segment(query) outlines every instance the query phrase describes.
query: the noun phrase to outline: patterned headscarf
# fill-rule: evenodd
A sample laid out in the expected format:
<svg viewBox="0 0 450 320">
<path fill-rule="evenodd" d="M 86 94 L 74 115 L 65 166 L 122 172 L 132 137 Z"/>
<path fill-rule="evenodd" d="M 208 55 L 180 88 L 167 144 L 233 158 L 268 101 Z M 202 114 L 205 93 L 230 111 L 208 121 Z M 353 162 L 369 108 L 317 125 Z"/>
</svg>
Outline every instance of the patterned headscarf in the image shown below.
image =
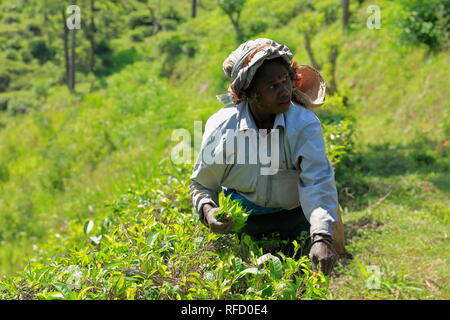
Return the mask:
<svg viewBox="0 0 450 320">
<path fill-rule="evenodd" d="M 297 62 L 292 63 L 292 59 L 293 55 L 287 46 L 278 43 L 270 39 L 264 38 L 253 40 L 249 40 L 243 43 L 227 57 L 223 64 L 223 69 L 225 73 L 230 80 L 230 85 L 227 94 L 219 95 L 216 97 L 224 104 L 241 102 L 242 98 L 242 91 L 248 88 L 258 68 L 262 65 L 264 61 L 280 57 L 291 67 L 295 74 L 293 93 L 293 100 L 298 103 L 310 107 L 314 107 L 322 105 L 325 100 L 325 92 L 326 88 L 325 83 L 319 72 L 311 67 L 297 64 Z"/>
</svg>

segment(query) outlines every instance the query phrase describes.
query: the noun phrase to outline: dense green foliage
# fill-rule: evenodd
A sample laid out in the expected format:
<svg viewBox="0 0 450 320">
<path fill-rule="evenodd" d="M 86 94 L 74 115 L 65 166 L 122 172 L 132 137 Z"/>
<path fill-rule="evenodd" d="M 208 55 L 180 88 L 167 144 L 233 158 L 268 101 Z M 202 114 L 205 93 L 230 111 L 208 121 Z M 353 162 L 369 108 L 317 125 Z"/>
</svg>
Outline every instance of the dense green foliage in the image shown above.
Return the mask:
<svg viewBox="0 0 450 320">
<path fill-rule="evenodd" d="M 340 2 L 332 0 L 302 1 L 293 0 L 277 1 L 251 0 L 241 1 L 240 36 L 215 0 L 199 1 L 197 18 L 191 20 L 189 1 L 141 1 L 96 1 L 94 20 L 97 29 L 94 72 L 89 71 L 90 0 L 76 1 L 82 11 L 82 28 L 77 33 L 76 94 L 70 94 L 65 85 L 64 54 L 62 38 L 61 6 L 70 2 L 17 0 L 0 3 L 0 274 L 9 274 L 0 281 L 0 299 L 52 298 L 82 299 L 147 298 L 268 298 L 272 299 L 325 298 L 330 279 L 311 273 L 308 259 L 293 260 L 273 251 L 265 256 L 249 238 L 241 244 L 251 248 L 238 253 L 236 236 L 213 236 L 195 219 L 186 189 L 189 168 L 172 169 L 167 159 L 174 142 L 170 138 L 173 129 L 183 128 L 192 132 L 192 121 L 206 119 L 221 106 L 213 96 L 226 91 L 228 84 L 221 68 L 223 60 L 238 44 L 237 38 L 269 37 L 290 46 L 300 64 L 311 64 L 311 57 L 305 48 L 304 31 L 308 29 L 315 58 L 328 84 L 335 73 L 337 90 L 316 113 L 322 121 L 329 159 L 335 168 L 341 203 L 346 215 L 360 215 L 351 211 L 383 198 L 389 186 L 398 193 L 397 201 L 410 201 L 422 195 L 418 186 L 403 185 L 398 176 L 425 171 L 440 190 L 448 190 L 448 136 L 450 132 L 448 96 L 448 1 L 438 0 L 417 7 L 418 1 L 374 1 L 381 9 L 381 29 L 366 29 L 367 1 L 351 1 L 351 17 L 349 31 L 341 32 Z M 446 226 L 444 204 L 419 202 L 432 213 L 426 225 Z M 334 67 L 329 58 L 333 47 L 340 50 Z M 380 183 L 375 173 L 396 180 Z M 406 283 L 388 278 L 386 286 Z M 400 207 L 406 217 L 410 207 Z M 418 184 L 418 178 L 410 178 L 412 184 Z M 365 279 L 369 274 L 361 263 Z M 438 282 L 446 279 L 437 273 Z"/>
<path fill-rule="evenodd" d="M 327 281 L 322 275 L 312 273 L 308 257 L 295 260 L 280 253 L 273 255 L 262 250 L 260 245 L 247 236 L 241 244 L 235 235 L 222 236 L 213 234 L 197 222 L 198 218 L 191 210 L 191 202 L 188 196 L 188 168 L 172 168 L 159 178 L 139 186 L 134 185 L 118 200 L 106 203 L 109 213 L 104 219 L 89 220 L 84 225 L 73 223 L 71 235 L 60 237 L 42 247 L 35 246 L 35 257 L 20 277 L 0 281 L 0 299 L 211 299 L 320 299 L 325 297 Z M 295 243 L 296 250 L 301 250 L 301 243 Z"/>
<path fill-rule="evenodd" d="M 401 24 L 403 31 L 403 38 L 408 42 L 412 42 L 413 44 L 422 43 L 427 45 L 432 50 L 438 50 L 444 48 L 449 45 L 450 20 L 449 16 L 450 10 L 450 0 L 432 0 L 428 1 L 408 0 L 402 0 L 401 2 L 405 9 L 406 14 L 402 19 Z"/>
</svg>

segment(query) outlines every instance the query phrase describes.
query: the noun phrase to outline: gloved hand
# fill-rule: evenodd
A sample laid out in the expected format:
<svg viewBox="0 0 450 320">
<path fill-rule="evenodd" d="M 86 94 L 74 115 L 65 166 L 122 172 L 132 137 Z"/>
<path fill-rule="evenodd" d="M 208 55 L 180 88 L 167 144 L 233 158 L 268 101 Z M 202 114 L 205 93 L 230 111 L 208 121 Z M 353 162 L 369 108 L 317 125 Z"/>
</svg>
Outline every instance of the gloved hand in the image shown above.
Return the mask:
<svg viewBox="0 0 450 320">
<path fill-rule="evenodd" d="M 333 246 L 332 241 L 332 237 L 327 235 L 315 234 L 313 237 L 312 245 L 309 256 L 311 260 L 313 267 L 314 271 L 317 271 L 317 266 L 326 275 L 330 274 L 333 268 L 338 256 Z"/>
<path fill-rule="evenodd" d="M 234 222 L 228 214 L 226 217 L 227 221 L 221 222 L 217 221 L 214 216 L 217 211 L 219 211 L 220 208 L 213 207 L 207 204 L 206 203 L 203 207 L 204 219 L 203 223 L 210 228 L 212 232 L 221 234 L 225 234 L 230 232 L 234 224 Z"/>
</svg>

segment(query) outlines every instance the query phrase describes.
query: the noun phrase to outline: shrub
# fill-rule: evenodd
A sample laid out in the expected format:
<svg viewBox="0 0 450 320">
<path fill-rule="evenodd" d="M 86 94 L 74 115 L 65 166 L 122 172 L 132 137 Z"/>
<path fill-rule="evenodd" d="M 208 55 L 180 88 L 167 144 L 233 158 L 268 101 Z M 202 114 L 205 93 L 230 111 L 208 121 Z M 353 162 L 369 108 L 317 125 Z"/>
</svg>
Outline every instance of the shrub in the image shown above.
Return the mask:
<svg viewBox="0 0 450 320">
<path fill-rule="evenodd" d="M 27 63 L 31 62 L 32 58 L 33 58 L 30 52 L 28 51 L 21 51 L 20 53 L 22 61 L 26 63 Z"/>
<path fill-rule="evenodd" d="M 193 57 L 196 54 L 198 45 L 197 41 L 182 33 L 178 32 L 173 32 L 168 34 L 161 38 L 159 43 L 158 48 L 161 53 L 165 55 L 163 65 L 160 74 L 161 77 L 169 77 L 174 73 L 173 67 L 176 62 L 180 56 L 185 55 L 189 57 Z"/>
<path fill-rule="evenodd" d="M 167 168 L 166 173 L 160 178 L 132 186 L 116 200 L 106 203 L 109 215 L 82 222 L 71 221 L 71 232 L 40 248 L 36 247 L 35 255 L 25 271 L 14 277 L 0 278 L 0 299 L 112 299 L 315 299 L 326 299 L 328 280 L 320 273 L 312 272 L 309 259 L 305 256 L 295 259 L 286 256 L 280 252 L 276 254 L 266 253 L 248 236 L 244 236 L 241 242 L 236 235 L 214 235 L 192 215 L 187 180 L 188 168 Z M 295 252 L 301 249 L 299 243 L 293 242 Z"/>
<path fill-rule="evenodd" d="M 20 18 L 18 14 L 13 13 L 9 13 L 4 19 L 5 23 L 10 24 L 18 23 L 20 22 Z"/>
<path fill-rule="evenodd" d="M 248 27 L 247 28 L 246 35 L 247 37 L 251 37 L 255 35 L 259 34 L 265 31 L 266 31 L 269 26 L 269 24 L 268 22 L 261 19 L 255 19 L 254 21 L 250 22 Z"/>
<path fill-rule="evenodd" d="M 4 96 L 0 96 L 0 111 L 6 111 L 8 107 L 9 97 Z"/>
<path fill-rule="evenodd" d="M 97 42 L 96 51 L 96 56 L 101 60 L 100 64 L 96 66 L 96 74 L 100 76 L 106 76 L 111 74 L 110 67 L 111 69 L 112 64 L 111 59 L 113 52 L 112 47 L 111 49 L 110 43 L 105 40 L 103 40 L 98 43 Z"/>
<path fill-rule="evenodd" d="M 6 50 L 6 58 L 9 60 L 15 61 L 19 60 L 20 56 L 19 58 L 19 52 L 17 50 L 13 50 L 9 49 L 11 50 Z"/>
<path fill-rule="evenodd" d="M 29 43 L 29 49 L 33 57 L 39 60 L 40 63 L 42 64 L 52 59 L 54 55 L 54 50 L 47 46 L 46 41 L 42 38 L 34 38 L 36 39 L 32 39 Z"/>
<path fill-rule="evenodd" d="M 353 143 L 352 138 L 354 130 L 354 119 L 351 114 L 349 108 L 344 103 L 344 99 L 345 98 L 336 93 L 332 96 L 327 98 L 324 106 L 320 108 L 317 112 L 323 126 L 323 130 L 325 141 L 326 141 L 327 155 L 331 163 L 336 166 L 344 155 L 352 151 L 353 147 Z"/>
<path fill-rule="evenodd" d="M 6 73 L 2 73 L 1 75 L 0 73 L 0 92 L 4 92 L 8 89 L 11 79 L 10 75 Z"/>
<path fill-rule="evenodd" d="M 6 164 L 0 162 L 0 183 L 3 182 L 5 182 L 9 180 L 10 174 L 8 168 Z"/>
<path fill-rule="evenodd" d="M 34 93 L 37 98 L 46 98 L 48 95 L 49 90 L 51 86 L 51 83 L 48 81 L 38 81 L 33 84 L 33 89 Z"/>
<path fill-rule="evenodd" d="M 423 151 L 424 150 L 414 150 L 416 151 L 412 152 L 412 156 L 414 160 L 418 165 L 423 166 L 429 166 L 435 164 L 436 160 L 435 155 L 431 152 L 427 150 Z"/>
<path fill-rule="evenodd" d="M 169 6 L 162 14 L 162 18 L 163 20 L 167 19 L 175 21 L 178 23 L 184 22 L 185 19 L 183 18 L 177 10 L 175 10 L 173 6 Z"/>
<path fill-rule="evenodd" d="M 140 26 L 152 26 L 153 24 L 153 20 L 149 13 L 144 11 L 138 11 L 140 12 L 135 12 L 131 14 L 128 20 L 128 23 L 131 29 L 134 29 Z"/>
<path fill-rule="evenodd" d="M 449 34 L 450 1 L 446 0 L 431 0 L 427 1 L 415 0 L 402 0 L 401 3 L 405 10 L 406 15 L 402 19 L 400 23 L 403 31 L 402 38 L 405 42 L 416 43 L 422 43 L 428 46 L 431 50 L 435 51 L 448 46 L 448 32 Z"/>
<path fill-rule="evenodd" d="M 182 33 L 175 32 L 161 39 L 159 45 L 159 49 L 161 53 L 166 54 L 173 57 L 174 56 L 182 54 L 186 54 L 187 56 L 192 57 L 196 54 L 197 42 L 193 39 Z"/>
<path fill-rule="evenodd" d="M 133 42 L 141 42 L 143 41 L 145 37 L 142 31 L 142 30 L 137 29 L 130 32 L 130 37 Z"/>
<path fill-rule="evenodd" d="M 176 30 L 176 29 L 179 24 L 176 20 L 164 19 L 166 20 L 161 21 L 161 25 L 162 29 L 170 31 Z"/>
<path fill-rule="evenodd" d="M 102 76 L 107 76 L 119 71 L 126 66 L 135 62 L 139 59 L 139 55 L 136 49 L 133 47 L 113 52 L 108 42 L 102 41 L 98 46 L 96 51 L 102 62 L 96 69 L 96 74 Z"/>
<path fill-rule="evenodd" d="M 28 30 L 32 33 L 33 36 L 39 36 L 43 33 L 42 32 L 41 28 L 39 24 L 35 22 L 31 22 L 28 26 Z"/>
<path fill-rule="evenodd" d="M 138 60 L 139 56 L 135 48 L 131 46 L 131 48 L 118 51 L 111 57 L 112 68 L 113 72 L 117 72 L 118 71 L 127 65 L 135 62 Z"/>
<path fill-rule="evenodd" d="M 22 98 L 11 98 L 8 103 L 7 110 L 9 114 L 15 116 L 15 115 L 28 113 L 30 111 L 34 108 L 35 108 L 35 104 L 31 100 Z"/>
</svg>

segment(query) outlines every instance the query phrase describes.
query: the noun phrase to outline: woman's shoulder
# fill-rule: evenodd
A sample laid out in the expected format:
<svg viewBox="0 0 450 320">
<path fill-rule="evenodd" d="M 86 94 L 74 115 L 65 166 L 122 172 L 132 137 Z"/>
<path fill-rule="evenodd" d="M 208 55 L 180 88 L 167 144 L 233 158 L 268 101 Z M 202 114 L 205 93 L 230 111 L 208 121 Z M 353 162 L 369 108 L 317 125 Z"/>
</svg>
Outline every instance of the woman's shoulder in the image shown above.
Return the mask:
<svg viewBox="0 0 450 320">
<path fill-rule="evenodd" d="M 313 111 L 305 107 L 294 102 L 293 101 L 289 109 L 286 113 L 286 120 L 288 127 L 299 130 L 313 123 L 320 124 L 320 121 L 316 115 Z"/>
<path fill-rule="evenodd" d="M 240 110 L 240 104 L 230 104 L 223 107 L 208 118 L 205 127 L 205 131 L 211 132 L 223 128 L 229 127 L 231 125 L 232 127 L 235 123 L 237 124 L 238 117 Z"/>
</svg>

